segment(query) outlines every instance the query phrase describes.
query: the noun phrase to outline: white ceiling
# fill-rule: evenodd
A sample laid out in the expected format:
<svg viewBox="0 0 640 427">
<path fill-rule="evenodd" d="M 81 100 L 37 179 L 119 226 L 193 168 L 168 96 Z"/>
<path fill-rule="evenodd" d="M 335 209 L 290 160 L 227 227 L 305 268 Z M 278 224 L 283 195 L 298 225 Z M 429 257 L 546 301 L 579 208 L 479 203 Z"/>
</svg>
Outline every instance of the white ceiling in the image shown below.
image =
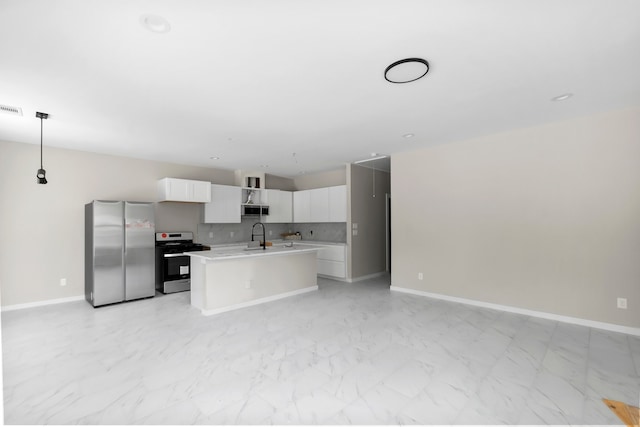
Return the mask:
<svg viewBox="0 0 640 427">
<path fill-rule="evenodd" d="M 39 144 L 40 125 L 36 110 L 51 114 L 44 124 L 45 164 L 47 146 L 51 146 L 226 169 L 264 169 L 266 173 L 287 176 L 326 170 L 378 153 L 385 154 L 640 104 L 640 0 L 87 0 L 0 0 L 0 104 L 23 108 L 22 118 L 0 113 L 0 140 Z M 410 56 L 428 59 L 432 68 L 425 78 L 409 84 L 390 84 L 382 76 L 387 64 Z M 170 33 L 152 33 L 139 23 L 143 14 L 162 15 L 171 25 Z M 574 96 L 565 102 L 551 102 L 550 98 L 570 91 Z"/>
</svg>

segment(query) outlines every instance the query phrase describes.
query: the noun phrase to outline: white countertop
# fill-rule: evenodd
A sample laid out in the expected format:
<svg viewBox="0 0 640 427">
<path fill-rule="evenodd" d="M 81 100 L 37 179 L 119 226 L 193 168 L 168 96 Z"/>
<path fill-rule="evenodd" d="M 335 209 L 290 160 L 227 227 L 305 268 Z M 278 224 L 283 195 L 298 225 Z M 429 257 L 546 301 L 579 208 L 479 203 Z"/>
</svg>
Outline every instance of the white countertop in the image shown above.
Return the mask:
<svg viewBox="0 0 640 427">
<path fill-rule="evenodd" d="M 271 241 L 274 246 L 280 246 L 285 244 L 289 244 L 292 242 L 296 245 L 323 245 L 342 246 L 346 246 L 346 243 L 340 242 L 319 241 L 311 240 L 299 240 L 267 239 L 267 241 Z M 204 243 L 204 245 L 209 246 L 212 250 L 216 250 L 221 248 L 225 248 L 246 247 L 248 242 L 233 242 L 235 243 L 214 244 Z"/>
<path fill-rule="evenodd" d="M 325 245 L 342 246 L 346 246 L 346 243 L 340 242 L 317 241 L 312 240 L 288 240 L 285 242 L 289 242 L 293 241 L 295 244 L 312 245 Z"/>
<path fill-rule="evenodd" d="M 315 246 L 311 244 L 297 245 L 294 241 L 294 245 L 290 247 L 283 243 L 272 246 L 268 246 L 266 249 L 258 248 L 247 249 L 246 244 L 241 245 L 237 244 L 217 247 L 213 246 L 211 250 L 207 251 L 185 252 L 185 255 L 210 261 L 245 258 L 270 256 L 287 255 L 299 253 L 316 251 L 323 248 L 320 246 Z"/>
</svg>

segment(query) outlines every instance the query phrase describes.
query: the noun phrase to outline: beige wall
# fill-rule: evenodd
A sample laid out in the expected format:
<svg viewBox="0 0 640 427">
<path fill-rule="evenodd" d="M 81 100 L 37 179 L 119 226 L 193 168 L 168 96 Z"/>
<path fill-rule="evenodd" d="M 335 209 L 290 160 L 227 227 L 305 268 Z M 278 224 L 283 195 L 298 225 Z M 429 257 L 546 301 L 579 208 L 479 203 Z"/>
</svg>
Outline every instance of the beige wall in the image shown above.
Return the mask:
<svg viewBox="0 0 640 427">
<path fill-rule="evenodd" d="M 335 170 L 319 173 L 302 175 L 294 178 L 294 182 L 295 190 L 305 190 L 326 187 L 344 185 L 346 184 L 346 167 L 342 167 Z"/>
<path fill-rule="evenodd" d="M 296 191 L 295 185 L 293 179 L 269 174 L 265 174 L 265 188 L 270 189 L 277 189 L 287 191 Z"/>
<path fill-rule="evenodd" d="M 640 109 L 630 109 L 526 129 L 394 155 L 392 159 L 392 266 L 392 285 L 429 292 L 632 327 L 640 327 Z M 616 309 L 616 297 L 628 298 L 628 310 Z M 424 281 L 417 280 L 418 272 L 424 272 Z"/>
<path fill-rule="evenodd" d="M 348 167 L 349 183 L 350 219 L 348 233 L 348 278 L 354 279 L 386 271 L 386 194 L 390 193 L 390 177 L 389 173 L 353 164 Z M 358 236 L 353 236 L 351 228 L 353 223 L 358 223 Z"/>
<path fill-rule="evenodd" d="M 35 173 L 39 166 L 39 145 L 0 142 L 0 287 L 3 306 L 84 295 L 84 205 L 94 199 L 109 200 L 157 201 L 156 181 L 164 177 L 197 179 L 232 185 L 234 178 L 233 171 L 220 170 L 141 160 L 44 147 L 44 164 L 49 182 L 46 186 L 36 184 Z M 202 204 L 164 202 L 156 205 L 156 230 L 191 231 L 195 234 L 202 215 Z M 60 278 L 67 278 L 67 286 L 60 287 Z"/>
</svg>

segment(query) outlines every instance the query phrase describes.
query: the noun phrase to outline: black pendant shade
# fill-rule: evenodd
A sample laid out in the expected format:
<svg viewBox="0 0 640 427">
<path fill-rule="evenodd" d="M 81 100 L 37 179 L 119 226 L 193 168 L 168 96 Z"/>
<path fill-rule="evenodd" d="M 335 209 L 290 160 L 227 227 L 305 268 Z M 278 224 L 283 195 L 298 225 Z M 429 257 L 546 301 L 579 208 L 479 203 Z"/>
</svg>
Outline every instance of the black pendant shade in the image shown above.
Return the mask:
<svg viewBox="0 0 640 427">
<path fill-rule="evenodd" d="M 41 144 L 40 157 L 41 163 L 40 168 L 37 172 L 37 184 L 47 184 L 46 173 L 43 167 L 43 119 L 48 119 L 48 113 L 36 112 L 36 117 L 41 119 Z"/>
</svg>

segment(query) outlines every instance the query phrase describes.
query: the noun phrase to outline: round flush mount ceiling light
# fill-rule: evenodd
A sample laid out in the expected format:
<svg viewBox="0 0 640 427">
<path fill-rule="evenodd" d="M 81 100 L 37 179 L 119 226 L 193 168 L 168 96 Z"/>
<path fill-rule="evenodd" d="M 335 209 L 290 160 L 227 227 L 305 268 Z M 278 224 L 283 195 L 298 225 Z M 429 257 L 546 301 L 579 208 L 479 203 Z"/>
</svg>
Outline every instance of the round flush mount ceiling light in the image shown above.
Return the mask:
<svg viewBox="0 0 640 427">
<path fill-rule="evenodd" d="M 152 32 L 157 33 L 168 33 L 171 29 L 169 22 L 165 18 L 155 15 L 148 14 L 140 16 L 140 23 L 147 29 Z"/>
<path fill-rule="evenodd" d="M 411 138 L 415 136 L 413 133 L 406 133 L 408 134 L 404 134 L 403 137 L 409 139 L 407 138 Z"/>
<path fill-rule="evenodd" d="M 425 60 L 421 58 L 406 58 L 393 63 L 386 68 L 384 74 L 384 78 L 391 83 L 401 84 L 402 83 L 407 83 L 415 81 L 425 76 L 429 70 L 429 63 Z"/>
<path fill-rule="evenodd" d="M 550 100 L 554 101 L 563 101 L 568 99 L 572 97 L 574 95 L 571 93 L 566 93 L 555 97 Z"/>
</svg>

